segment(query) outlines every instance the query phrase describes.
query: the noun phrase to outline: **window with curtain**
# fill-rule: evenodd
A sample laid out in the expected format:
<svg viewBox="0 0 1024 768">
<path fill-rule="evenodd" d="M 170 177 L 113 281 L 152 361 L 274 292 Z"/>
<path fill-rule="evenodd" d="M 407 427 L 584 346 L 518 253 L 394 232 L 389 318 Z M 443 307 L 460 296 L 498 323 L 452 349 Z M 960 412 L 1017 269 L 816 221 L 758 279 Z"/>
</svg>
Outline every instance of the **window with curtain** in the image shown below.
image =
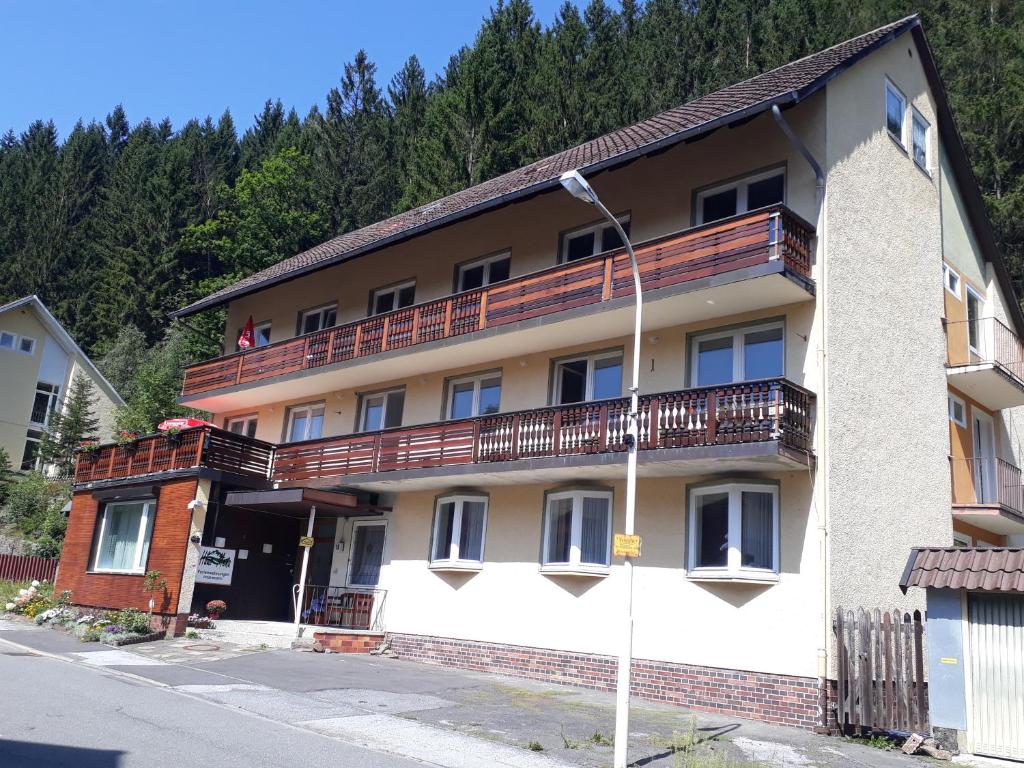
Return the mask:
<svg viewBox="0 0 1024 768">
<path fill-rule="evenodd" d="M 765 483 L 729 483 L 720 485 L 692 488 L 689 493 L 689 517 L 690 523 L 688 567 L 691 575 L 724 578 L 756 577 L 778 573 L 779 501 L 778 486 Z"/>
<path fill-rule="evenodd" d="M 595 566 L 601 567 L 610 565 L 611 515 L 612 493 L 603 491 L 575 490 L 548 494 L 545 513 L 543 556 L 543 565 L 584 569 Z"/>
<path fill-rule="evenodd" d="M 436 503 L 431 553 L 432 564 L 469 563 L 476 564 L 482 563 L 486 520 L 487 496 L 457 495 L 438 498 Z"/>
<path fill-rule="evenodd" d="M 386 525 L 378 523 L 370 524 L 357 524 L 354 531 L 349 583 L 352 586 L 374 587 L 378 584 L 382 563 L 386 529 Z"/>
<path fill-rule="evenodd" d="M 99 518 L 94 548 L 95 554 L 93 570 L 138 573 L 144 573 L 152 534 L 155 509 L 155 500 L 126 502 L 112 502 L 105 505 Z"/>
</svg>

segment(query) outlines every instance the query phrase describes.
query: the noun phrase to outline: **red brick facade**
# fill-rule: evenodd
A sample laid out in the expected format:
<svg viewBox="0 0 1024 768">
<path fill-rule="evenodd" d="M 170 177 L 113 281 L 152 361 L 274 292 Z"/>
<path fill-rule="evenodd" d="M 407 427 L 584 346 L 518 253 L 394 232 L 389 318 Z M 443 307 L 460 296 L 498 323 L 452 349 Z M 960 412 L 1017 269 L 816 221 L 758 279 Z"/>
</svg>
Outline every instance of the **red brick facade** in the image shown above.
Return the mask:
<svg viewBox="0 0 1024 768">
<path fill-rule="evenodd" d="M 59 592 L 70 590 L 72 604 L 97 608 L 118 609 L 132 607 L 147 611 L 149 596 L 142 591 L 143 575 L 92 573 L 88 571 L 97 517 L 102 503 L 94 499 L 90 491 L 80 491 L 74 494 L 55 590 Z M 187 505 L 195 497 L 197 481 L 195 477 L 165 481 L 159 488 L 151 542 L 146 570 L 159 570 L 168 585 L 164 597 L 157 596 L 156 613 L 161 615 L 161 628 L 167 627 L 176 632 L 184 623 L 183 618 L 176 615 L 192 514 Z"/>
<path fill-rule="evenodd" d="M 693 709 L 807 728 L 818 726 L 816 680 L 812 678 L 752 672 L 638 659 L 633 660 L 632 693 L 641 698 L 684 706 Z M 602 690 L 612 690 L 615 684 L 617 661 L 614 657 L 528 647 L 436 637 L 389 633 L 391 648 L 402 658 L 473 670 L 544 680 Z"/>
<path fill-rule="evenodd" d="M 314 632 L 313 637 L 324 649 L 328 649 L 338 653 L 362 653 L 367 654 L 378 647 L 384 640 L 384 634 L 375 634 L 328 632 Z"/>
</svg>

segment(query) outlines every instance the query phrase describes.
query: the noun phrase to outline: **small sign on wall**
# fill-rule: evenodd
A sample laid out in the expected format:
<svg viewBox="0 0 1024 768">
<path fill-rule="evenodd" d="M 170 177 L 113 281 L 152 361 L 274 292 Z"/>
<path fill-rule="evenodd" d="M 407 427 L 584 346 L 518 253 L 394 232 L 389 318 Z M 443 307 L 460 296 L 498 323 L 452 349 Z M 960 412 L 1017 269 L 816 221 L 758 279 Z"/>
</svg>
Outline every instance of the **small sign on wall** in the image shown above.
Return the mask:
<svg viewBox="0 0 1024 768">
<path fill-rule="evenodd" d="M 613 554 L 616 556 L 636 558 L 640 558 L 641 544 L 641 537 L 637 535 L 615 534 L 613 538 Z"/>
<path fill-rule="evenodd" d="M 196 578 L 196 583 L 207 584 L 230 585 L 234 566 L 236 552 L 232 549 L 226 549 L 214 547 L 201 547 Z"/>
</svg>

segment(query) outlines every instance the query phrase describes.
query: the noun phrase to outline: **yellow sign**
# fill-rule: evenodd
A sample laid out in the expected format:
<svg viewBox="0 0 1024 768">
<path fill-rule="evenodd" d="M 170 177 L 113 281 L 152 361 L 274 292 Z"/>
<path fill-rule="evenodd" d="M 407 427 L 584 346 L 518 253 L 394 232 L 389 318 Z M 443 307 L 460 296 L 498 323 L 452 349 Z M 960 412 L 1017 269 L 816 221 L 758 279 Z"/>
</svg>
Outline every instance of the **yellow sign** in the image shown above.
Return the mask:
<svg viewBox="0 0 1024 768">
<path fill-rule="evenodd" d="M 304 536 L 300 538 L 299 543 L 300 547 L 304 547 L 308 548 L 314 546 L 314 538 L 309 536 Z"/>
<path fill-rule="evenodd" d="M 940 657 L 940 663 L 945 664 L 949 664 L 954 665 L 958 663 L 958 659 L 951 657 Z"/>
<path fill-rule="evenodd" d="M 615 534 L 613 544 L 613 554 L 617 556 L 639 558 L 641 551 L 641 537 L 637 535 Z"/>
</svg>

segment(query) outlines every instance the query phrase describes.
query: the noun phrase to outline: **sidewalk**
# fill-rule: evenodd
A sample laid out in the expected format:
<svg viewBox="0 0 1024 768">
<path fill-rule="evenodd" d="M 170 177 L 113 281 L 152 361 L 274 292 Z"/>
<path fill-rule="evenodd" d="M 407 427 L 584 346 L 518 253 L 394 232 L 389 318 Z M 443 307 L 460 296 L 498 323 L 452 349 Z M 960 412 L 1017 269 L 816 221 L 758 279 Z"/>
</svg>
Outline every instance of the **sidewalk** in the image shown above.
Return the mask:
<svg viewBox="0 0 1024 768">
<path fill-rule="evenodd" d="M 514 768 L 602 767 L 611 765 L 614 706 L 613 694 L 374 657 L 253 649 L 202 640 L 163 641 L 116 649 L 78 642 L 74 637 L 19 622 L 0 621 L 0 638 L 72 661 L 136 676 L 181 692 L 350 743 L 451 768 L 510 765 Z M 804 731 L 633 700 L 629 756 L 634 765 L 661 768 L 708 764 L 723 768 L 750 764 L 785 767 L 921 766 L 922 760 Z M 687 761 L 694 755 L 680 750 L 692 741 L 701 742 L 696 749 L 709 762 Z"/>
</svg>

